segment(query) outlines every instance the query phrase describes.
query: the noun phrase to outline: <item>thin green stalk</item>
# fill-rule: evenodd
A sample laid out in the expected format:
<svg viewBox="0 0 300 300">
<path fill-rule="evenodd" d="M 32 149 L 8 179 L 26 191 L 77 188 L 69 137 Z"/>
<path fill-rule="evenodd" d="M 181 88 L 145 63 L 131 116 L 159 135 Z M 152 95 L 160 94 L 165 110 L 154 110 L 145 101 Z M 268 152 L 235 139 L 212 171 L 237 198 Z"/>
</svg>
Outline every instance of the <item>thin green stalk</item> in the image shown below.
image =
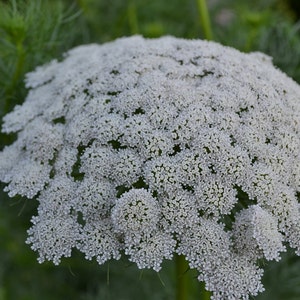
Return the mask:
<svg viewBox="0 0 300 300">
<path fill-rule="evenodd" d="M 201 285 L 201 292 L 200 299 L 198 300 L 202 299 L 200 300 L 210 300 L 211 298 L 211 292 L 210 292 L 206 290 L 205 289 L 205 285 L 203 282 L 199 285 Z"/>
<path fill-rule="evenodd" d="M 202 27 L 204 35 L 204 37 L 208 40 L 212 40 L 213 38 L 210 20 L 209 14 L 206 2 L 205 0 L 197 0 L 198 9 L 199 13 L 200 20 Z"/>
<path fill-rule="evenodd" d="M 188 298 L 188 284 L 187 280 L 188 278 L 186 272 L 188 269 L 188 264 L 184 256 L 180 255 L 176 255 L 176 274 L 177 278 L 176 287 L 176 300 L 187 300 Z"/>
<path fill-rule="evenodd" d="M 18 43 L 17 47 L 17 58 L 15 70 L 11 79 L 11 83 L 10 84 L 7 88 L 5 92 L 5 97 L 4 112 L 6 113 L 9 111 L 11 98 L 14 92 L 14 90 L 22 76 L 23 75 L 25 58 L 26 57 L 26 53 L 23 47 L 22 43 Z"/>
<path fill-rule="evenodd" d="M 137 16 L 136 3 L 135 5 L 134 1 L 130 1 L 129 5 L 128 6 L 128 17 L 129 25 L 131 33 L 132 34 L 138 34 L 139 32 L 138 20 Z"/>
<path fill-rule="evenodd" d="M 195 270 L 190 270 L 188 263 L 183 255 L 176 255 L 175 261 L 176 263 L 176 300 L 195 300 L 193 299 L 202 300 L 210 300 L 211 293 L 205 290 L 205 285 L 203 282 L 199 283 L 195 274 Z"/>
</svg>

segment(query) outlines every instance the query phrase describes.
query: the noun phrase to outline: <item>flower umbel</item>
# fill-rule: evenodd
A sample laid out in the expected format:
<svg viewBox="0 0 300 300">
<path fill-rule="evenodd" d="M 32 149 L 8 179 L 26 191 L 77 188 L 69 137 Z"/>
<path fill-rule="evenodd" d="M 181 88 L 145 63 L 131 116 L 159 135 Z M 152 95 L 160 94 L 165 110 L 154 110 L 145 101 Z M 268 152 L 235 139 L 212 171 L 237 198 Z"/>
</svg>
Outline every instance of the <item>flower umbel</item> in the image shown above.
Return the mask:
<svg viewBox="0 0 300 300">
<path fill-rule="evenodd" d="M 185 256 L 191 267 L 199 270 L 199 278 L 213 294 L 212 299 L 248 299 L 263 290 L 261 279 L 264 270 L 257 263 L 261 259 L 278 261 L 287 244 L 300 254 L 300 219 L 299 204 L 300 182 L 300 86 L 272 65 L 270 58 L 260 53 L 244 54 L 236 50 L 211 42 L 196 40 L 190 41 L 171 37 L 149 40 L 135 35 L 102 45 L 86 45 L 70 50 L 62 61 L 54 61 L 28 74 L 26 80 L 29 91 L 26 101 L 4 117 L 2 131 L 6 133 L 17 132 L 17 140 L 0 152 L 0 180 L 7 183 L 6 189 L 11 197 L 18 194 L 39 200 L 38 215 L 33 217 L 27 242 L 39 253 L 39 261 L 50 260 L 57 264 L 75 248 L 83 252 L 88 260 L 94 258 L 101 264 L 110 259 L 119 259 L 124 252 L 140 268 L 152 268 L 159 272 L 163 259 L 171 259 L 175 253 Z"/>
</svg>

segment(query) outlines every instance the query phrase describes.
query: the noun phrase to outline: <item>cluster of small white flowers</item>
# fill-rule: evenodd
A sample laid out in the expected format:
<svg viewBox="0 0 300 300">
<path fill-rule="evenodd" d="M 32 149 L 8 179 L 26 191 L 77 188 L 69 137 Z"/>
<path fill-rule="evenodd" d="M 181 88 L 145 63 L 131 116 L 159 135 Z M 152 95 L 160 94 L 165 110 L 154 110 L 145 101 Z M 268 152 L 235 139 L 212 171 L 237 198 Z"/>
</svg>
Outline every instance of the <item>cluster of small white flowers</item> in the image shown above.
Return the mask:
<svg viewBox="0 0 300 300">
<path fill-rule="evenodd" d="M 277 219 L 259 206 L 257 205 L 253 205 L 248 208 L 243 210 L 236 215 L 233 232 L 235 242 L 235 246 L 239 253 L 245 253 L 249 258 L 250 256 L 254 259 L 260 258 L 264 256 L 267 260 L 280 260 L 280 252 L 287 250 L 283 244 L 283 235 L 278 230 Z"/>
<path fill-rule="evenodd" d="M 300 180 L 300 86 L 273 66 L 269 57 L 259 53 L 246 54 L 212 42 L 166 37 L 150 40 L 135 36 L 100 45 L 86 45 L 70 50 L 62 61 L 54 61 L 27 74 L 27 86 L 30 90 L 25 102 L 3 118 L 3 133 L 17 133 L 17 140 L 0 152 L 0 180 L 7 183 L 6 189 L 11 197 L 18 194 L 39 200 L 38 215 L 33 217 L 28 242 L 40 255 L 39 261 L 50 260 L 57 264 L 63 256 L 70 256 L 73 248 L 80 249 L 88 259 L 94 258 L 101 264 L 110 259 L 119 259 L 123 253 L 140 268 L 152 268 L 158 272 L 164 259 L 171 259 L 174 253 L 185 255 L 191 267 L 199 270 L 199 280 L 205 281 L 207 289 L 213 292 L 213 299 L 247 299 L 263 290 L 261 279 L 263 271 L 258 264 L 260 259 L 277 260 L 288 245 L 300 253 L 300 213 L 299 208 Z"/>
<path fill-rule="evenodd" d="M 115 231 L 123 234 L 126 241 L 135 241 L 148 236 L 156 231 L 160 213 L 158 204 L 155 198 L 146 190 L 142 188 L 143 189 L 132 189 L 128 192 L 126 192 L 117 200 L 113 209 L 111 215 L 112 220 L 115 227 Z"/>
<path fill-rule="evenodd" d="M 85 254 L 85 259 L 91 260 L 94 256 L 99 264 L 101 264 L 113 258 L 118 260 L 121 256 L 120 251 L 122 248 L 121 244 L 114 233 L 112 223 L 109 218 L 105 219 L 101 219 L 96 216 L 86 221 L 81 231 L 81 236 L 78 242 L 77 248 Z"/>
</svg>

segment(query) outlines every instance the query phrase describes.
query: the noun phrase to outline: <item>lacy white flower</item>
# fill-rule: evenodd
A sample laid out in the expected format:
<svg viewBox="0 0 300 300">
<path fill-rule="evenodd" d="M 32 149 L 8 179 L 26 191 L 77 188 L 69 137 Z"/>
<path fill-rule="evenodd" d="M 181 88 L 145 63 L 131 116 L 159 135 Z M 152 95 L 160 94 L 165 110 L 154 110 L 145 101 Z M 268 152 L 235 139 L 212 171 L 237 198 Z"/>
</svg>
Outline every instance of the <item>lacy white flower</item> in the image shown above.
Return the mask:
<svg viewBox="0 0 300 300">
<path fill-rule="evenodd" d="M 70 50 L 61 61 L 54 61 L 27 74 L 26 84 L 29 90 L 26 101 L 4 117 L 2 129 L 3 133 L 17 133 L 17 140 L 0 152 L 0 180 L 7 184 L 6 189 L 11 197 L 18 194 L 39 200 L 38 215 L 33 217 L 27 242 L 39 253 L 39 261 L 50 260 L 57 264 L 63 256 L 70 256 L 73 248 L 80 249 L 88 259 L 94 258 L 101 264 L 110 259 L 118 259 L 124 254 L 140 268 L 152 268 L 158 272 L 164 259 L 171 259 L 174 254 L 185 255 L 191 267 L 199 270 L 199 278 L 213 294 L 213 299 L 247 299 L 263 290 L 261 279 L 263 270 L 258 263 L 261 259 L 278 261 L 282 252 L 291 247 L 300 255 L 300 218 L 299 205 L 300 183 L 300 86 L 273 66 L 270 58 L 260 53 L 244 54 L 234 49 L 211 42 L 167 37 L 149 40 L 135 36 L 121 39 L 102 45 L 86 45 Z"/>
</svg>

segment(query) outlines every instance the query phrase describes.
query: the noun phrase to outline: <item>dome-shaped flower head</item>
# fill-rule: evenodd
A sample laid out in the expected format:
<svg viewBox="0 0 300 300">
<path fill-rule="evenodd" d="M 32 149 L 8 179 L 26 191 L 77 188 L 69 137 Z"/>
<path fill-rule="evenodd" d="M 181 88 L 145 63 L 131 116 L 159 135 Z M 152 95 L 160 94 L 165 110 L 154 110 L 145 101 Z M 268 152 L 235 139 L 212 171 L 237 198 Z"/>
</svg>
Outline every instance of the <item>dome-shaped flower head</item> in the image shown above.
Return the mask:
<svg viewBox="0 0 300 300">
<path fill-rule="evenodd" d="M 51 260 L 58 264 L 62 256 L 70 256 L 73 248 L 80 249 L 88 259 L 94 258 L 101 264 L 110 259 L 118 259 L 124 254 L 140 268 L 152 268 L 159 271 L 163 259 L 171 259 L 174 253 L 185 255 L 191 266 L 199 271 L 199 280 L 203 280 L 215 299 L 247 299 L 263 290 L 261 279 L 263 270 L 258 263 L 260 259 L 279 260 L 288 245 L 300 254 L 300 220 L 299 205 L 300 183 L 300 86 L 273 66 L 270 58 L 260 53 L 244 54 L 234 49 L 211 42 L 164 37 L 157 39 L 147 39 L 135 36 L 121 39 L 102 45 L 86 45 L 70 50 L 61 61 L 54 61 L 26 75 L 26 84 L 29 90 L 26 101 L 3 118 L 2 133 L 17 133 L 15 143 L 6 146 L 0 154 L 0 180 L 7 184 L 6 189 L 11 197 L 18 194 L 39 200 L 38 215 L 33 217 L 28 241 L 40 256 L 40 261 Z"/>
<path fill-rule="evenodd" d="M 115 206 L 112 210 L 112 214 L 111 215 L 116 232 L 118 232 L 124 235 L 126 239 L 131 238 L 138 238 L 138 239 L 142 236 L 148 236 L 157 228 L 157 224 L 159 219 L 159 205 L 156 200 L 147 190 L 143 189 L 133 189 L 128 192 L 125 192 L 118 200 L 117 198 Z"/>
</svg>

